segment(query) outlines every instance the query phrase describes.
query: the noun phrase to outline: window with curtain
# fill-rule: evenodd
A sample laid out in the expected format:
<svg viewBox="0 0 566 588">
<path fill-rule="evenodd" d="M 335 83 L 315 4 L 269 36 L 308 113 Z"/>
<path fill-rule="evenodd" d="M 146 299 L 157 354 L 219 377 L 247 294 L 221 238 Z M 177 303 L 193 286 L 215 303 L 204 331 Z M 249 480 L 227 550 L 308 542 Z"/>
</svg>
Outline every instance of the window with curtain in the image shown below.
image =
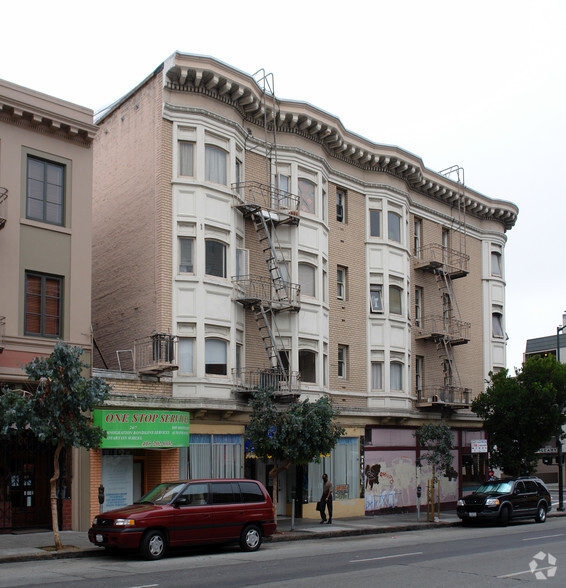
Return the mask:
<svg viewBox="0 0 566 588">
<path fill-rule="evenodd" d="M 400 287 L 391 285 L 389 288 L 389 309 L 390 313 L 401 315 L 402 313 L 402 290 Z"/>
<path fill-rule="evenodd" d="M 226 246 L 222 243 L 218 241 L 208 239 L 205 243 L 205 274 L 225 278 L 226 276 Z"/>
<path fill-rule="evenodd" d="M 336 190 L 336 220 L 341 223 L 346 223 L 346 192 L 343 190 Z"/>
<path fill-rule="evenodd" d="M 388 211 L 388 238 L 393 241 L 401 243 L 401 216 L 394 212 Z"/>
<path fill-rule="evenodd" d="M 181 237 L 179 240 L 179 273 L 194 273 L 194 238 Z"/>
<path fill-rule="evenodd" d="M 415 361 L 415 381 L 416 391 L 419 396 L 423 389 L 424 375 L 424 356 L 416 356 Z"/>
<path fill-rule="evenodd" d="M 205 373 L 213 375 L 227 375 L 227 344 L 224 340 L 218 339 L 210 338 L 205 341 Z"/>
<path fill-rule="evenodd" d="M 241 478 L 243 474 L 243 444 L 241 435 L 222 435 L 200 434 L 191 434 L 189 450 L 189 475 L 190 479 L 207 478 L 225 479 L 230 478 Z"/>
<path fill-rule="evenodd" d="M 315 284 L 315 268 L 311 264 L 305 263 L 298 263 L 298 273 L 299 283 L 301 287 L 301 295 L 315 297 L 316 293 Z"/>
<path fill-rule="evenodd" d="M 25 334 L 43 337 L 58 338 L 62 336 L 62 308 L 63 278 L 39 273 L 25 272 L 25 319 L 24 330 Z"/>
<path fill-rule="evenodd" d="M 418 257 L 420 256 L 421 243 L 422 237 L 422 219 L 414 219 L 414 249 L 413 254 Z"/>
<path fill-rule="evenodd" d="M 377 361 L 371 363 L 371 376 L 372 382 L 371 386 L 373 390 L 379 390 L 383 389 L 383 362 Z"/>
<path fill-rule="evenodd" d="M 492 315 L 492 336 L 495 338 L 504 338 L 503 325 L 503 319 L 502 314 L 498 312 L 494 312 Z"/>
<path fill-rule="evenodd" d="M 300 200 L 300 210 L 304 212 L 314 214 L 315 212 L 315 193 L 316 185 L 312 181 L 305 179 L 298 179 L 298 189 Z"/>
<path fill-rule="evenodd" d="M 56 225 L 63 226 L 64 222 L 65 171 L 66 166 L 29 156 L 27 158 L 26 213 L 28 219 L 36 220 Z"/>
<path fill-rule="evenodd" d="M 320 463 L 310 463 L 308 467 L 308 492 L 309 502 L 318 502 L 322 493 L 322 473 L 327 474 L 334 487 L 334 499 L 344 498 L 349 499 L 359 498 L 361 489 L 360 472 L 359 437 L 344 437 L 339 440 L 329 456 L 322 457 Z M 342 488 L 337 496 L 337 486 Z"/>
<path fill-rule="evenodd" d="M 205 145 L 205 179 L 208 181 L 223 185 L 227 185 L 227 154 L 224 150 L 212 145 Z"/>
<path fill-rule="evenodd" d="M 403 390 L 403 364 L 399 362 L 390 362 L 390 390 L 401 391 Z"/>
<path fill-rule="evenodd" d="M 491 251 L 491 275 L 501 277 L 502 273 L 501 255 L 499 252 Z"/>
<path fill-rule="evenodd" d="M 303 382 L 310 383 L 316 383 L 316 360 L 317 354 L 313 350 L 304 349 L 299 351 L 299 370 L 301 374 L 301 378 Z"/>
<path fill-rule="evenodd" d="M 372 209 L 369 211 L 370 219 L 370 236 L 375 237 L 381 237 L 381 211 L 376 209 Z"/>
<path fill-rule="evenodd" d="M 423 287 L 415 287 L 415 326 L 422 326 L 423 299 Z"/>
<path fill-rule="evenodd" d="M 194 374 L 194 338 L 179 338 L 179 374 Z"/>
<path fill-rule="evenodd" d="M 185 176 L 190 177 L 194 176 L 194 143 L 183 141 L 179 141 L 179 176 Z"/>
</svg>

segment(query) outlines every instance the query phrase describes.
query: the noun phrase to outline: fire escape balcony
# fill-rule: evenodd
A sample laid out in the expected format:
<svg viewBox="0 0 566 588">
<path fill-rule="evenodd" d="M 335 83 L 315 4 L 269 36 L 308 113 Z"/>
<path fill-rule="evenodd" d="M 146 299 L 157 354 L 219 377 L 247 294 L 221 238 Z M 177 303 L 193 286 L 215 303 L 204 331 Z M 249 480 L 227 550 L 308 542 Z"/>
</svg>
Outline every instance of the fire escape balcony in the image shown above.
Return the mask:
<svg viewBox="0 0 566 588">
<path fill-rule="evenodd" d="M 247 367 L 232 370 L 232 376 L 235 392 L 247 398 L 256 388 L 263 388 L 272 390 L 274 395 L 280 400 L 287 399 L 291 400 L 300 396 L 300 372 L 292 371 L 284 374 L 280 368 L 259 368 Z"/>
<path fill-rule="evenodd" d="M 413 262 L 415 269 L 432 272 L 439 270 L 443 271 L 452 279 L 463 277 L 469 273 L 469 255 L 463 253 L 454 249 L 442 246 L 441 244 L 433 243 L 420 248 Z"/>
<path fill-rule="evenodd" d="M 300 285 L 280 280 L 273 280 L 267 277 L 250 275 L 232 278 L 233 290 L 233 299 L 247 307 L 250 307 L 257 304 L 268 307 L 275 312 L 284 311 L 298 311 L 300 308 Z"/>
<path fill-rule="evenodd" d="M 470 339 L 471 324 L 455 318 L 449 318 L 442 316 L 425 316 L 420 322 L 420 324 L 413 327 L 416 340 L 425 340 L 437 342 L 443 340 L 452 345 L 459 345 L 468 343 Z"/>
<path fill-rule="evenodd" d="M 173 371 L 178 369 L 177 356 L 177 342 L 174 336 L 166 333 L 154 333 L 153 335 L 139 339 L 134 342 L 134 369 L 141 374 L 154 375 L 161 375 L 165 372 Z"/>
<path fill-rule="evenodd" d="M 7 218 L 6 203 L 8 195 L 8 191 L 6 188 L 0 187 L 0 230 L 5 226 Z"/>
<path fill-rule="evenodd" d="M 246 216 L 262 211 L 265 217 L 275 224 L 288 224 L 297 225 L 299 222 L 299 209 L 300 197 L 275 187 L 257 182 L 242 182 L 232 184 L 232 189 L 235 201 L 234 206 Z"/>
<path fill-rule="evenodd" d="M 453 410 L 466 409 L 470 408 L 471 398 L 471 389 L 455 386 L 443 385 L 441 386 L 426 386 L 422 389 L 417 391 L 417 399 L 416 404 L 417 408 L 434 409 L 434 410 L 443 409 Z"/>
</svg>

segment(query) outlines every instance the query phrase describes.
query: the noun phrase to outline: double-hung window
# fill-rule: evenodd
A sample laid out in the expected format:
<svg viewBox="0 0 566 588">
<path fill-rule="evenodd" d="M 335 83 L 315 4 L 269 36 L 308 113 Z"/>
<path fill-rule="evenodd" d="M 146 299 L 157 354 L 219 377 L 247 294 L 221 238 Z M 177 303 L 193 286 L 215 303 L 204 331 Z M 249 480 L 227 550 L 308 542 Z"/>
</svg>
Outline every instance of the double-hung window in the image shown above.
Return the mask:
<svg viewBox="0 0 566 588">
<path fill-rule="evenodd" d="M 304 212 L 314 214 L 315 212 L 315 192 L 316 186 L 312 181 L 305 179 L 298 179 L 298 188 L 300 200 L 300 210 Z"/>
<path fill-rule="evenodd" d="M 194 238 L 181 237 L 179 240 L 179 267 L 178 269 L 179 273 L 194 273 Z"/>
<path fill-rule="evenodd" d="M 342 300 L 346 300 L 346 281 L 347 271 L 345 267 L 339 266 L 337 268 L 337 299 Z"/>
<path fill-rule="evenodd" d="M 394 212 L 388 211 L 388 239 L 397 242 L 401 243 L 401 216 Z"/>
<path fill-rule="evenodd" d="M 346 193 L 344 190 L 338 189 L 336 193 L 336 218 L 338 222 L 342 223 L 346 223 Z"/>
<path fill-rule="evenodd" d="M 179 176 L 185 176 L 190 177 L 194 176 L 194 143 L 185 141 L 179 141 Z"/>
<path fill-rule="evenodd" d="M 370 309 L 372 313 L 383 313 L 383 304 L 382 293 L 383 287 L 379 284 L 372 284 L 370 287 Z"/>
<path fill-rule="evenodd" d="M 213 375 L 227 375 L 227 343 L 220 339 L 210 338 L 205 341 L 205 373 Z"/>
<path fill-rule="evenodd" d="M 65 166 L 60 164 L 29 156 L 27 156 L 26 218 L 61 226 L 64 226 Z"/>
<path fill-rule="evenodd" d="M 62 310 L 63 278 L 39 273 L 26 272 L 25 279 L 25 322 L 24 331 L 26 335 L 58 338 L 62 336 Z"/>
<path fill-rule="evenodd" d="M 205 145 L 205 179 L 208 181 L 223 185 L 227 185 L 227 154 L 224 150 L 212 145 Z"/>
<path fill-rule="evenodd" d="M 225 278 L 226 276 L 226 247 L 222 242 L 209 239 L 205 243 L 205 274 Z"/>
<path fill-rule="evenodd" d="M 315 282 L 315 269 L 313 265 L 306 263 L 302 262 L 298 264 L 298 274 L 299 282 L 301 289 L 301 294 L 306 296 L 315 297 L 316 293 Z"/>
<path fill-rule="evenodd" d="M 194 338 L 179 338 L 179 374 L 194 374 Z"/>
<path fill-rule="evenodd" d="M 370 209 L 369 213 L 370 219 L 370 236 L 375 237 L 381 237 L 381 211 L 376 209 Z"/>
<path fill-rule="evenodd" d="M 390 313 L 395 314 L 402 315 L 402 290 L 400 287 L 391 285 L 389 288 L 389 309 Z"/>
<path fill-rule="evenodd" d="M 347 370 L 348 350 L 347 346 L 338 346 L 338 378 L 343 379 L 347 379 Z"/>
</svg>

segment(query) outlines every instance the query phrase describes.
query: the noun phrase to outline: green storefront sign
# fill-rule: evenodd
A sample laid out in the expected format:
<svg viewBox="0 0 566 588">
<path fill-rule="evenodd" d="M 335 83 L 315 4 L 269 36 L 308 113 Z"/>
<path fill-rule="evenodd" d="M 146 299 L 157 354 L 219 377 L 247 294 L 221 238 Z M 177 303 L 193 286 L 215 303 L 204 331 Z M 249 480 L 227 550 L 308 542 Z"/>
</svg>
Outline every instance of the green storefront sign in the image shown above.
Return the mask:
<svg viewBox="0 0 566 588">
<path fill-rule="evenodd" d="M 95 425 L 101 427 L 107 434 L 106 438 L 102 440 L 101 448 L 164 448 L 185 447 L 189 445 L 189 413 L 176 411 L 109 410 L 93 410 L 93 421 Z"/>
</svg>

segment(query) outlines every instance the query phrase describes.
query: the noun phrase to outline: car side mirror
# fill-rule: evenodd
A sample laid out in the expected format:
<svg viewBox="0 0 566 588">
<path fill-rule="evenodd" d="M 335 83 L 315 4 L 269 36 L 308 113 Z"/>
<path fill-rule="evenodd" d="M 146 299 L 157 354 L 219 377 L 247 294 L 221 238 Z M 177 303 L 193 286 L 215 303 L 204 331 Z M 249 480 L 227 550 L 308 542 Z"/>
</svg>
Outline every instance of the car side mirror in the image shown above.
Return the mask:
<svg viewBox="0 0 566 588">
<path fill-rule="evenodd" d="M 189 504 L 188 503 L 188 496 L 184 495 L 177 498 L 174 503 L 174 506 L 177 507 L 181 506 Z"/>
</svg>

